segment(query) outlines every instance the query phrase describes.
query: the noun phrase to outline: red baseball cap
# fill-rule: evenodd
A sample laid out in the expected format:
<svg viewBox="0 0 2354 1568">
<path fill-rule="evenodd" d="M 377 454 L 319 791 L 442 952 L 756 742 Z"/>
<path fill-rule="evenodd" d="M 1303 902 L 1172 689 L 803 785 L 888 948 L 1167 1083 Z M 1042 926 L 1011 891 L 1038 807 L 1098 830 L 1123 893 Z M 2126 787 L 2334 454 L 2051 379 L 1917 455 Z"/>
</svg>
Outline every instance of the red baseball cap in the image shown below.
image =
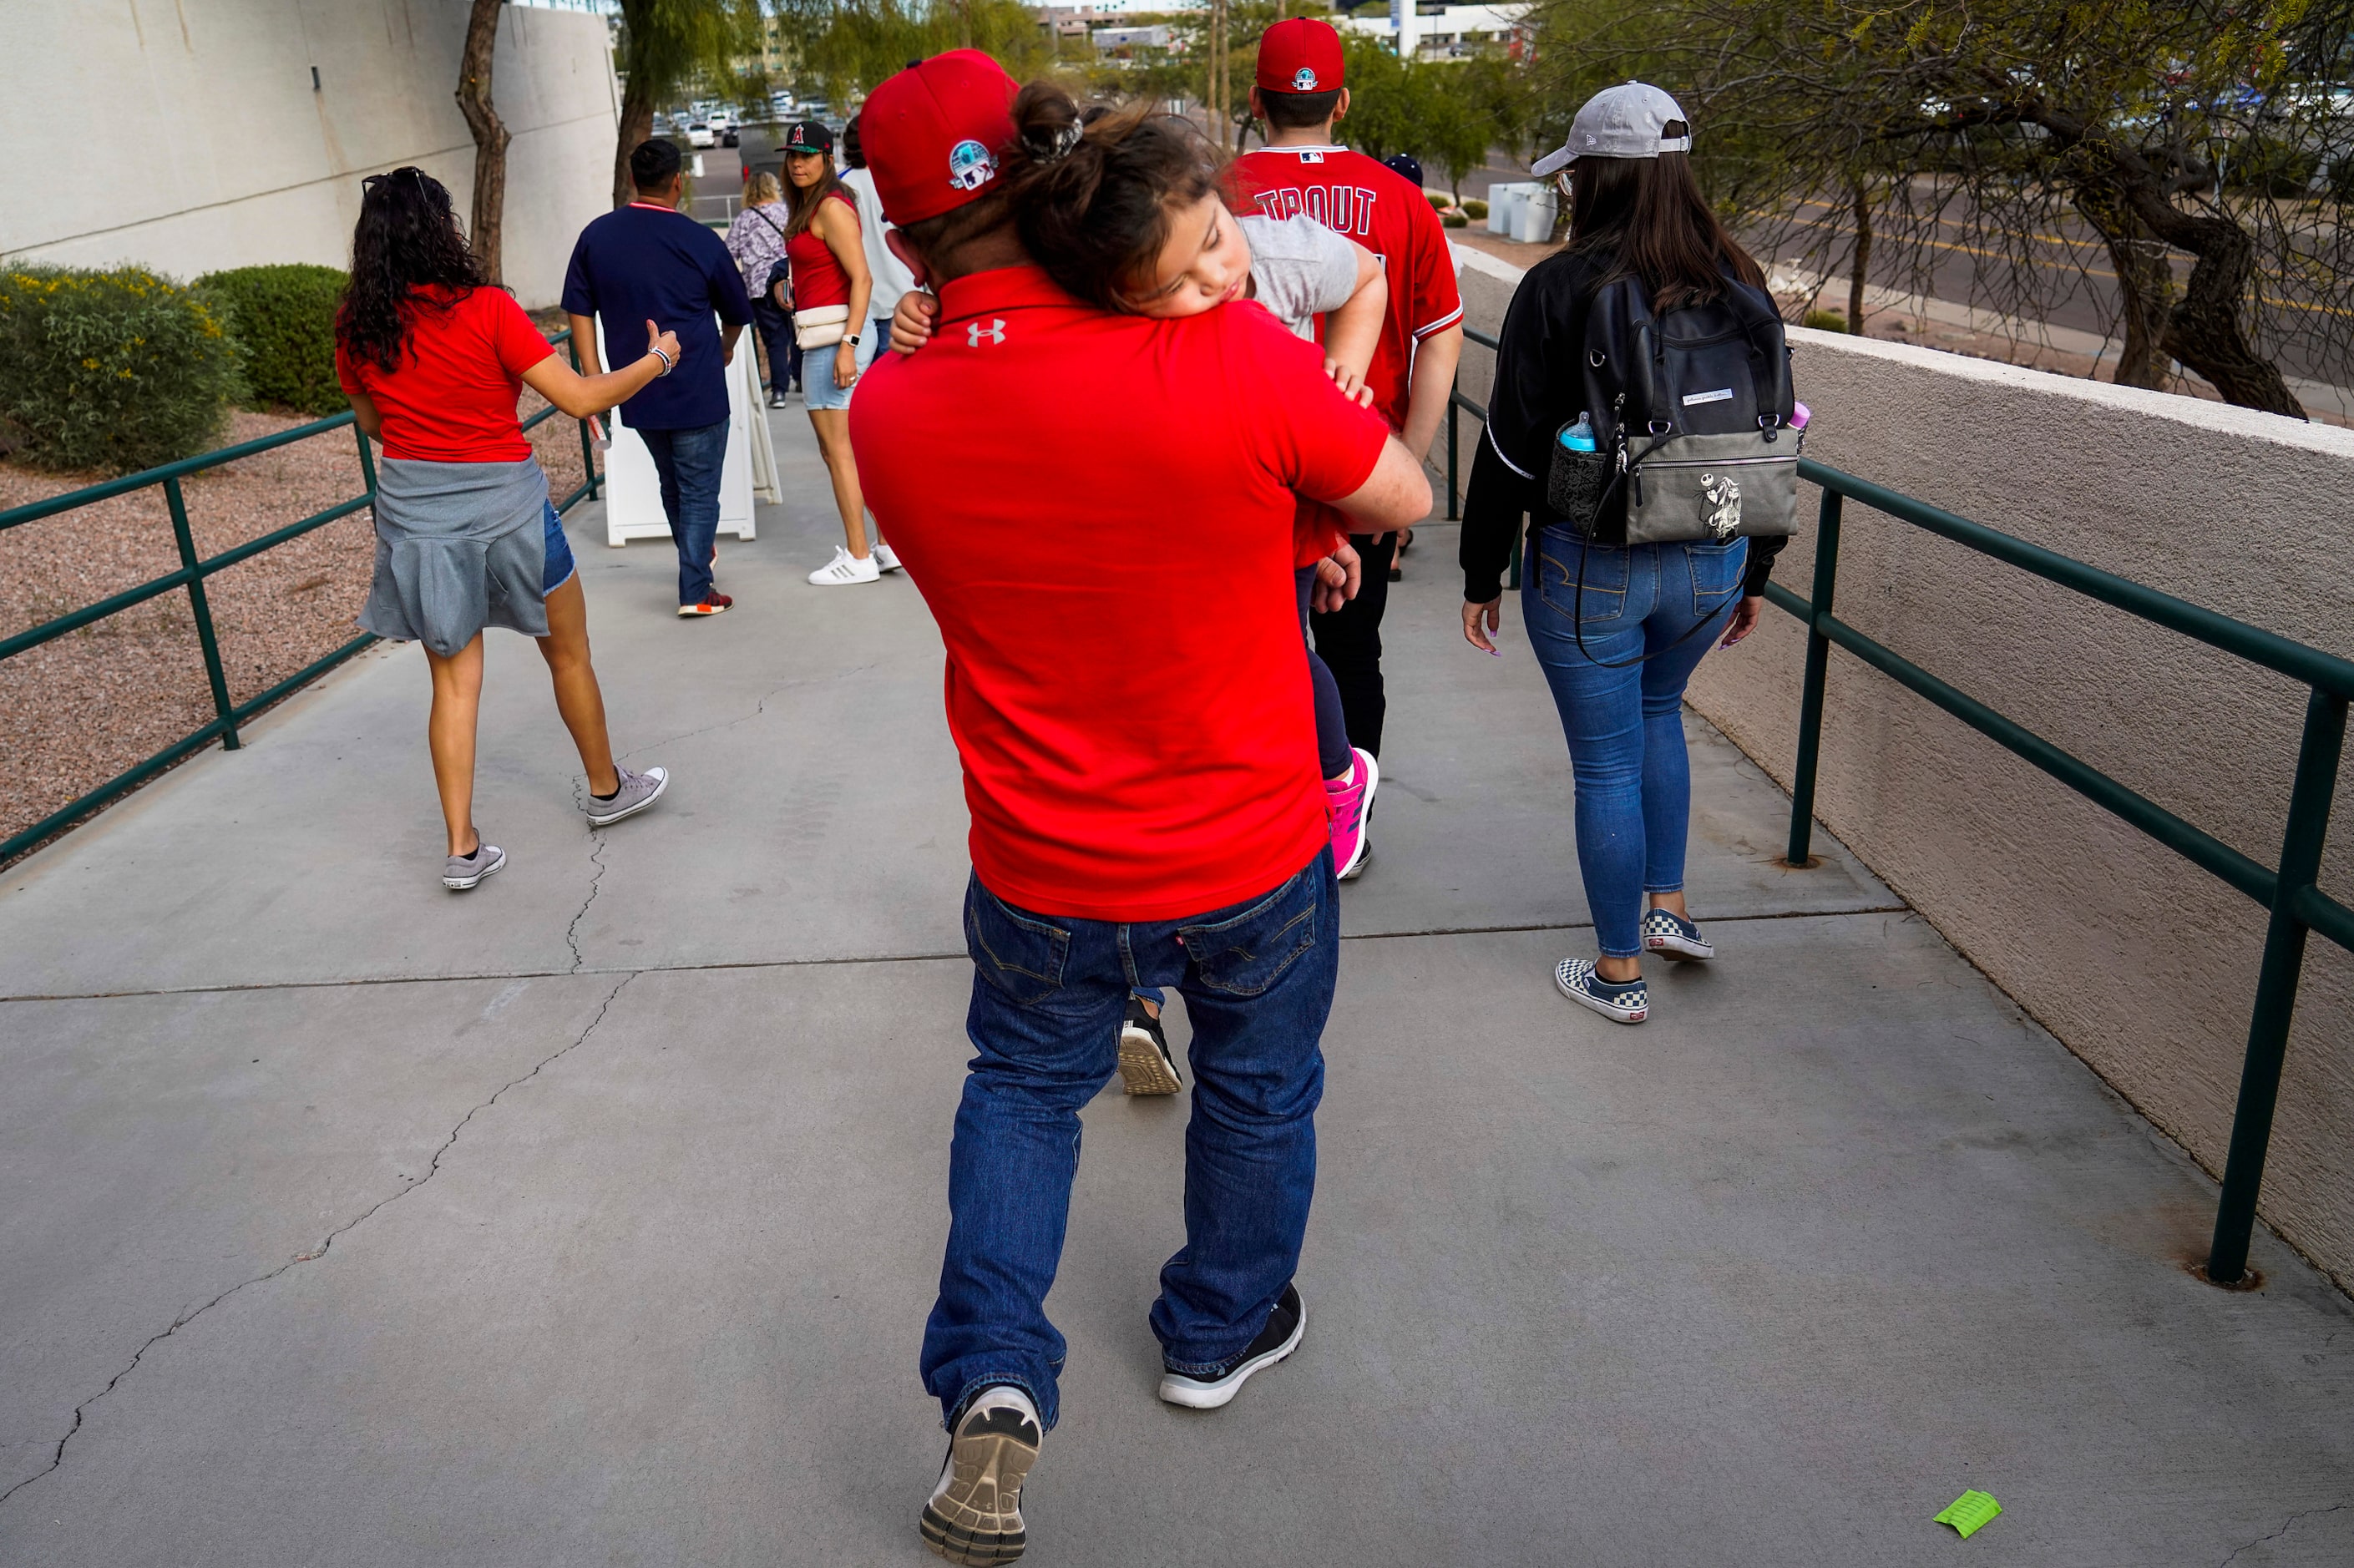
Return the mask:
<svg viewBox="0 0 2354 1568">
<path fill-rule="evenodd" d="M 1019 86 L 994 58 L 979 50 L 960 49 L 932 57 L 889 78 L 868 96 L 858 120 L 860 141 L 886 219 L 901 227 L 938 216 L 983 196 L 1000 177 L 1004 149 L 1015 139 L 1011 111 Z"/>
<path fill-rule="evenodd" d="M 1306 16 L 1280 20 L 1264 31 L 1258 45 L 1255 81 L 1260 90 L 1288 93 L 1312 93 L 1334 90 L 1343 86 L 1343 54 L 1338 32 L 1331 24 Z"/>
</svg>

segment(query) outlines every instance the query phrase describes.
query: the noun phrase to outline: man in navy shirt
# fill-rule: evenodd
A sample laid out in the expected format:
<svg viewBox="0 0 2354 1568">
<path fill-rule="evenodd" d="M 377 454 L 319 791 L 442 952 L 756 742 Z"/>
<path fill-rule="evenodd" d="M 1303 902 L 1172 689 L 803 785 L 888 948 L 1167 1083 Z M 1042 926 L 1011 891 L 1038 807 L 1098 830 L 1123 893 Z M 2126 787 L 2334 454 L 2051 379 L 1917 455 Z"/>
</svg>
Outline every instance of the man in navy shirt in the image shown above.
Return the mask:
<svg viewBox="0 0 2354 1568">
<path fill-rule="evenodd" d="M 718 517 L 720 482 L 728 433 L 729 398 L 724 372 L 751 313 L 749 298 L 733 260 L 718 235 L 678 210 L 683 161 L 674 143 L 650 139 L 632 151 L 631 167 L 637 199 L 586 226 L 571 257 L 562 297 L 587 375 L 601 372 L 591 317 L 600 313 L 620 332 L 652 319 L 677 334 L 682 353 L 676 373 L 666 372 L 620 406 L 620 418 L 643 439 L 658 469 L 663 506 L 679 556 L 679 614 L 683 617 L 720 614 L 733 600 L 715 589 L 711 570 Z"/>
</svg>

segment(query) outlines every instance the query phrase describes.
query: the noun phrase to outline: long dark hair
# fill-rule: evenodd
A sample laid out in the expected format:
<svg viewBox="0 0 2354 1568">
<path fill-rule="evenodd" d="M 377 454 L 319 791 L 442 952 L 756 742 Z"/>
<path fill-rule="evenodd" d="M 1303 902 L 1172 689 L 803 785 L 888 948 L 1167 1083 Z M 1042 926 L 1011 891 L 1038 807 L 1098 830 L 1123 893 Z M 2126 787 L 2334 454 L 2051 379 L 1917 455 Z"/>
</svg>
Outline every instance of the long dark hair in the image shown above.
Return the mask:
<svg viewBox="0 0 2354 1568">
<path fill-rule="evenodd" d="M 1058 285 L 1076 298 L 1107 310 L 1134 312 L 1136 297 L 1149 291 L 1171 228 L 1171 211 L 1222 192 L 1222 158 L 1218 148 L 1191 123 L 1158 111 L 1149 102 L 1118 110 L 1081 109 L 1060 87 L 1040 80 L 1023 88 L 1013 106 L 1016 143 L 1007 183 L 1009 201 L 1023 247 Z"/>
<path fill-rule="evenodd" d="M 1664 153 L 1651 158 L 1579 157 L 1572 165 L 1572 250 L 1616 258 L 1603 282 L 1630 274 L 1642 279 L 1659 313 L 1712 301 L 1723 293 L 1726 270 L 1744 283 L 1763 290 L 1766 281 L 1761 266 L 1730 236 L 1700 190 L 1685 153 Z M 1684 122 L 1670 121 L 1662 132 L 1670 139 L 1687 134 Z"/>
<path fill-rule="evenodd" d="M 839 194 L 855 208 L 855 201 L 841 179 L 832 154 L 828 152 L 817 154 L 824 159 L 822 177 L 805 188 L 793 183 L 788 172 L 783 177 L 782 185 L 790 214 L 783 237 L 789 240 L 808 231 L 823 203 L 829 196 Z M 798 150 L 788 150 L 789 156 Z"/>
<path fill-rule="evenodd" d="M 446 312 L 486 281 L 457 225 L 451 196 L 442 185 L 412 165 L 364 180 L 363 205 L 354 236 L 350 277 L 335 322 L 336 341 L 353 359 L 388 373 L 398 368 L 418 311 Z M 417 295 L 416 289 L 438 284 L 451 291 L 440 299 Z"/>
</svg>

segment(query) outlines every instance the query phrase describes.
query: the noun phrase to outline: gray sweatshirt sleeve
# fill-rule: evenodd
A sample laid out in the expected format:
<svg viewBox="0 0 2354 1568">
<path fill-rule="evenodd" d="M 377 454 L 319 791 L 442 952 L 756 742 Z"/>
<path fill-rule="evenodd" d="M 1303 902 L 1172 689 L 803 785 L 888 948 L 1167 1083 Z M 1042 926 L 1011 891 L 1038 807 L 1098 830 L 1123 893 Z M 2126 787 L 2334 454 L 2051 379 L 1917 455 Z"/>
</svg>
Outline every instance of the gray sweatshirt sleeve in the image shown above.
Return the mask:
<svg viewBox="0 0 2354 1568">
<path fill-rule="evenodd" d="M 1303 215 L 1280 219 L 1255 215 L 1236 218 L 1253 252 L 1252 276 L 1257 300 L 1299 337 L 1314 338 L 1314 318 L 1344 305 L 1356 291 L 1357 249 L 1348 238 Z"/>
</svg>

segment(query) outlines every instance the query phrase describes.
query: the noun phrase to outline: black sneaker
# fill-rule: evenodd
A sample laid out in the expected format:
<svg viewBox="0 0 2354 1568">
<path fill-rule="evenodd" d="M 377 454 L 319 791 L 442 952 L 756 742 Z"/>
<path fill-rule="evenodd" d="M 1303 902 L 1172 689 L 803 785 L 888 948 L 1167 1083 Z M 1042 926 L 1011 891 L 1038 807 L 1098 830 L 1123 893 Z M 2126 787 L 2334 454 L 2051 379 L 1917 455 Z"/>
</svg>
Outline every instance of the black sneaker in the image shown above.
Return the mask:
<svg viewBox="0 0 2354 1568">
<path fill-rule="evenodd" d="M 1271 1310 L 1267 1324 L 1251 1344 L 1220 1371 L 1204 1373 L 1181 1372 L 1165 1367 L 1158 1395 L 1165 1402 L 1190 1408 L 1213 1409 L 1229 1403 L 1253 1373 L 1285 1359 L 1298 1347 L 1305 1328 L 1305 1308 L 1295 1285 L 1288 1284 Z"/>
<path fill-rule="evenodd" d="M 1182 1085 L 1161 1020 L 1149 1012 L 1140 999 L 1130 997 L 1119 1035 L 1119 1066 L 1128 1096 L 1164 1096 L 1176 1094 Z"/>
<path fill-rule="evenodd" d="M 938 1486 L 921 1513 L 920 1531 L 928 1549 L 952 1563 L 983 1566 L 1010 1563 L 1023 1555 L 1027 1536 L 1020 1510 L 1020 1490 L 1041 1449 L 1041 1424 L 1028 1394 L 1012 1385 L 996 1385 L 984 1390 L 972 1400 L 957 1423 Z"/>
</svg>

